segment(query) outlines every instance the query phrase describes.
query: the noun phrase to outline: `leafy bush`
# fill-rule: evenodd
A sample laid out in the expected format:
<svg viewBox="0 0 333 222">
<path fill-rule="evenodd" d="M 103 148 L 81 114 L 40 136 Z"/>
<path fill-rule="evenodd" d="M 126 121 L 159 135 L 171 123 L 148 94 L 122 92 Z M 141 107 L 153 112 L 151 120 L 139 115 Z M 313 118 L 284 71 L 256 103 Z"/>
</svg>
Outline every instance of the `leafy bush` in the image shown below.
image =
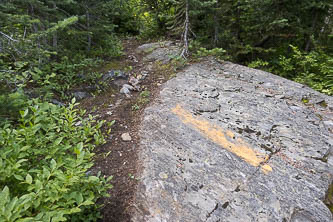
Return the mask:
<svg viewBox="0 0 333 222">
<path fill-rule="evenodd" d="M 18 124 L 14 125 L 6 124 L 0 128 L 0 221 L 19 221 L 23 222 L 34 221 L 95 221 L 98 217 L 96 210 L 96 200 L 103 196 L 107 196 L 107 189 L 112 187 L 107 183 L 111 178 L 90 175 L 89 170 L 92 166 L 93 149 L 97 145 L 104 143 L 104 139 L 100 131 L 103 122 L 98 122 L 91 116 L 87 119 L 81 118 L 79 112 L 75 107 L 75 100 L 66 108 L 35 100 L 30 100 L 26 109 L 20 112 Z"/>
<path fill-rule="evenodd" d="M 249 67 L 254 68 L 259 68 L 271 72 L 275 73 L 279 75 L 307 85 L 316 90 L 329 95 L 333 95 L 333 57 L 327 54 L 322 51 L 312 51 L 308 53 L 301 52 L 298 48 L 294 46 L 290 46 L 292 50 L 291 55 L 287 56 L 280 56 L 277 62 L 269 62 L 261 60 L 260 59 L 249 64 Z"/>
<path fill-rule="evenodd" d="M 2 127 L 5 123 L 9 123 L 9 121 L 15 121 L 18 117 L 19 119 L 19 110 L 20 110 L 26 106 L 28 100 L 21 90 L 18 91 L 13 93 L 4 93 L 1 89 L 0 91 L 0 127 Z"/>
<path fill-rule="evenodd" d="M 248 64 L 248 67 L 253 68 L 257 68 L 262 69 L 267 71 L 271 71 L 269 69 L 270 63 L 266 61 L 259 59 L 256 60 Z"/>
<path fill-rule="evenodd" d="M 226 50 L 225 50 L 221 48 L 217 48 L 209 49 L 211 50 L 201 47 L 194 55 L 194 57 L 199 58 L 201 57 L 214 56 L 220 59 L 227 59 L 229 58 L 226 53 Z"/>
<path fill-rule="evenodd" d="M 91 53 L 93 56 L 97 56 L 102 57 L 100 56 L 107 57 L 118 57 L 123 55 L 123 47 L 121 42 L 116 36 L 112 35 L 107 35 L 109 36 L 104 36 L 102 41 L 101 39 L 101 41 L 99 46 L 94 48 L 93 52 Z"/>
<path fill-rule="evenodd" d="M 44 67 L 43 70 L 44 73 L 56 73 L 53 79 L 49 82 L 48 89 L 44 84 L 43 86 L 39 85 L 45 89 L 56 93 L 61 96 L 62 99 L 68 99 L 68 91 L 75 87 L 79 85 L 86 84 L 90 85 L 92 84 L 96 84 L 98 79 L 101 78 L 102 74 L 94 71 L 103 61 L 99 59 L 93 59 L 87 58 L 83 55 L 79 55 L 75 58 L 70 59 L 66 56 L 62 57 L 60 62 L 54 62 L 49 65 Z"/>
<path fill-rule="evenodd" d="M 162 69 L 173 69 L 174 72 L 176 72 L 176 71 L 185 67 L 187 63 L 187 61 L 183 56 L 179 55 L 170 55 L 169 58 L 171 59 L 170 64 L 166 64 L 161 66 Z"/>
<path fill-rule="evenodd" d="M 61 57 L 59 61 L 55 61 L 38 66 L 31 62 L 24 62 L 20 61 L 16 62 L 8 62 L 1 64 L 1 53 L 0 56 L 0 67 L 3 66 L 0 70 L 0 88 L 3 87 L 8 88 L 12 91 L 15 91 L 19 89 L 24 89 L 24 91 L 28 91 L 38 95 L 38 96 L 51 97 L 54 92 L 63 99 L 68 99 L 68 91 L 79 85 L 85 84 L 86 85 L 92 85 L 97 84 L 98 79 L 100 79 L 102 75 L 101 73 L 95 71 L 102 63 L 102 59 L 95 59 L 87 58 L 85 55 L 79 54 L 72 58 L 65 56 Z M 8 90 L 3 93 L 7 94 Z"/>
<path fill-rule="evenodd" d="M 289 58 L 282 56 L 280 57 L 279 66 L 279 70 L 281 70 L 282 74 L 293 79 L 298 82 L 308 85 L 318 91 L 331 95 L 333 94 L 333 57 L 330 56 L 321 51 L 312 51 L 309 53 L 302 53 L 297 47 L 291 46 L 293 53 Z"/>
</svg>

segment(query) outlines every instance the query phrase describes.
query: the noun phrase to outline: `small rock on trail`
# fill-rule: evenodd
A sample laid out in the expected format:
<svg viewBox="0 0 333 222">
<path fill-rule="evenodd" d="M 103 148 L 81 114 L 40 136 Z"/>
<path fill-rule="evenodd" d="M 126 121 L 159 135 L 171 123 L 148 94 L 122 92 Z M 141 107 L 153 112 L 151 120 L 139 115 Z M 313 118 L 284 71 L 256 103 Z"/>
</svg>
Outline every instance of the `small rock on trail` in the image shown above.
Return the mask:
<svg viewBox="0 0 333 222">
<path fill-rule="evenodd" d="M 121 136 L 122 140 L 126 142 L 130 142 L 132 139 L 129 133 L 123 133 Z"/>
<path fill-rule="evenodd" d="M 105 81 L 110 81 L 118 79 L 127 79 L 128 77 L 123 71 L 119 70 L 110 70 L 110 71 L 102 76 L 102 80 Z"/>
<path fill-rule="evenodd" d="M 76 99 L 78 101 L 82 100 L 86 98 L 91 97 L 91 95 L 87 92 L 81 91 L 77 91 L 79 92 L 74 92 L 73 95 Z"/>
<path fill-rule="evenodd" d="M 133 91 L 134 89 L 134 87 L 130 85 L 126 84 L 124 84 L 120 90 L 120 93 L 124 94 L 128 97 L 130 97 L 132 89 Z"/>
</svg>

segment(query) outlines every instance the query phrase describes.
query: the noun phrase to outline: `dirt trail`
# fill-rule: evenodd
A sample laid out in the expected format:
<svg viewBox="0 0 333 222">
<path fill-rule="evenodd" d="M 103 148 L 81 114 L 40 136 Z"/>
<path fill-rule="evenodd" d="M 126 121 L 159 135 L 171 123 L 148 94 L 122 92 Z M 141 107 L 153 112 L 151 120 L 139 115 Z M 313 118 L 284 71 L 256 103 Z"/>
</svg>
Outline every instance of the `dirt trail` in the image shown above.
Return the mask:
<svg viewBox="0 0 333 222">
<path fill-rule="evenodd" d="M 110 198 L 104 198 L 101 202 L 104 206 L 101 211 L 103 219 L 100 221 L 111 222 L 125 222 L 130 221 L 129 211 L 133 204 L 133 198 L 138 180 L 137 174 L 138 164 L 138 147 L 139 149 L 138 127 L 141 121 L 141 116 L 144 109 L 155 97 L 159 92 L 159 88 L 162 83 L 168 80 L 173 73 L 171 67 L 167 65 L 161 66 L 155 63 L 143 61 L 143 54 L 136 53 L 136 50 L 139 45 L 138 41 L 132 40 L 127 40 L 123 42 L 125 55 L 120 59 L 114 62 L 108 69 L 123 70 L 128 70 L 129 78 L 140 76 L 142 72 L 147 74 L 146 78 L 139 84 L 140 90 L 132 92 L 130 98 L 120 93 L 122 85 L 128 82 L 128 80 L 122 80 L 110 82 L 110 86 L 105 91 L 93 98 L 88 98 L 82 101 L 80 107 L 87 110 L 90 114 L 97 115 L 100 120 L 105 120 L 106 122 L 104 129 L 105 133 L 111 128 L 111 133 L 106 137 L 107 143 L 100 147 L 96 148 L 95 167 L 91 170 L 95 173 L 101 171 L 102 175 L 110 176 L 114 177 L 111 181 L 113 187 L 110 191 Z M 132 141 L 123 141 L 121 137 L 125 133 L 129 133 Z M 116 122 L 111 126 L 109 125 L 112 121 Z"/>
</svg>

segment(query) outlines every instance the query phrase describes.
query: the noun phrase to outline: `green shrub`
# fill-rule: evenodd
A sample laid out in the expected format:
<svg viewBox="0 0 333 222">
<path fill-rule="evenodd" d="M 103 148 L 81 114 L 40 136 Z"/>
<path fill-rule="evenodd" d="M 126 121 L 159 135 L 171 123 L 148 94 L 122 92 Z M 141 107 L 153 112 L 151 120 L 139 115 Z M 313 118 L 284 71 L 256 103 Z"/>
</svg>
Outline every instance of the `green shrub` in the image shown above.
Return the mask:
<svg viewBox="0 0 333 222">
<path fill-rule="evenodd" d="M 5 124 L 0 130 L 0 221 L 19 221 L 23 222 L 34 221 L 95 221 L 98 217 L 96 200 L 103 196 L 107 196 L 107 189 L 112 187 L 107 183 L 111 178 L 90 175 L 89 170 L 92 166 L 93 149 L 97 145 L 104 143 L 104 139 L 100 131 L 103 122 L 98 122 L 91 116 L 87 119 L 81 118 L 79 112 L 75 107 L 75 100 L 66 108 L 57 106 L 49 103 L 33 100 L 28 103 L 26 110 L 20 111 L 20 116 L 17 125 Z"/>
<path fill-rule="evenodd" d="M 91 54 L 95 57 L 111 57 L 113 58 L 121 56 L 124 54 L 123 51 L 123 46 L 121 42 L 116 36 L 112 35 L 105 35 L 101 41 L 99 46 L 95 48 L 94 49 Z"/>
<path fill-rule="evenodd" d="M 282 56 L 279 64 L 283 71 L 286 75 L 290 75 L 295 81 L 305 84 L 316 90 L 329 95 L 333 95 L 333 57 L 327 54 L 322 51 L 312 51 L 309 53 L 303 53 L 296 47 L 292 46 L 293 53 L 288 62 L 283 63 L 283 61 L 288 60 Z"/>
<path fill-rule="evenodd" d="M 205 48 L 201 47 L 194 55 L 194 57 L 198 58 L 203 57 L 209 56 L 213 56 L 217 57 L 221 59 L 226 59 L 229 57 L 226 55 L 226 51 L 221 48 L 214 48 L 210 50 L 209 50 Z"/>
<path fill-rule="evenodd" d="M 294 46 L 290 46 L 293 52 L 288 56 L 281 56 L 275 61 L 268 62 L 259 59 L 255 61 L 250 63 L 248 66 L 252 68 L 257 68 L 262 69 L 269 72 L 272 72 L 283 77 L 305 84 L 316 90 L 329 95 L 333 95 L 333 57 L 329 55 L 322 51 L 312 51 L 309 53 L 301 52 L 298 48 Z"/>
<path fill-rule="evenodd" d="M 254 61 L 253 61 L 247 65 L 249 66 L 247 67 L 253 68 L 262 69 L 266 71 L 270 71 L 269 69 L 270 63 L 266 61 L 260 60 L 262 59 L 258 59 Z"/>
<path fill-rule="evenodd" d="M 83 84 L 92 85 L 96 84 L 98 79 L 102 77 L 102 74 L 94 71 L 97 67 L 101 65 L 102 60 L 98 59 L 93 59 L 87 58 L 83 55 L 79 55 L 75 58 L 71 58 L 71 59 L 66 56 L 62 57 L 60 62 L 54 62 L 49 65 L 44 67 L 43 73 L 56 73 L 53 79 L 49 82 L 48 89 L 46 86 L 38 85 L 46 89 L 59 95 L 62 99 L 66 100 L 70 98 L 68 98 L 68 91 L 75 87 Z"/>
<path fill-rule="evenodd" d="M 19 111 L 27 105 L 28 98 L 26 97 L 22 91 L 23 90 L 19 90 L 16 92 L 12 93 L 8 93 L 7 89 L 2 89 L 4 90 L 0 90 L 0 127 L 1 127 L 6 123 L 17 120 L 19 117 Z"/>
<path fill-rule="evenodd" d="M 195 40 L 193 40 L 190 42 L 189 49 L 190 51 L 194 57 L 195 58 L 200 58 L 209 56 L 213 56 L 223 60 L 227 60 L 231 59 L 229 55 L 228 57 L 227 51 L 221 48 L 216 48 L 208 49 L 202 45 L 199 41 Z"/>
<path fill-rule="evenodd" d="M 151 93 L 150 92 L 149 90 L 145 90 L 143 91 L 138 95 L 142 98 L 149 98 Z"/>
</svg>

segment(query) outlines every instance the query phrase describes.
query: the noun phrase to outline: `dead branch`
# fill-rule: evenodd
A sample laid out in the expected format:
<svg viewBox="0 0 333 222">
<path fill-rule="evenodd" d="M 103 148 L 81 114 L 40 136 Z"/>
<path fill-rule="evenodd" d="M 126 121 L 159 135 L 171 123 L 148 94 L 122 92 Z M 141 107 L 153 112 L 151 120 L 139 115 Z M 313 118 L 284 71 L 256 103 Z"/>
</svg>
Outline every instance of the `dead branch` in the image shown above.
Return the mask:
<svg viewBox="0 0 333 222">
<path fill-rule="evenodd" d="M 9 40 L 14 42 L 18 42 L 18 40 L 14 39 L 8 35 L 0 31 L 1 36 L 2 35 Z"/>
</svg>

